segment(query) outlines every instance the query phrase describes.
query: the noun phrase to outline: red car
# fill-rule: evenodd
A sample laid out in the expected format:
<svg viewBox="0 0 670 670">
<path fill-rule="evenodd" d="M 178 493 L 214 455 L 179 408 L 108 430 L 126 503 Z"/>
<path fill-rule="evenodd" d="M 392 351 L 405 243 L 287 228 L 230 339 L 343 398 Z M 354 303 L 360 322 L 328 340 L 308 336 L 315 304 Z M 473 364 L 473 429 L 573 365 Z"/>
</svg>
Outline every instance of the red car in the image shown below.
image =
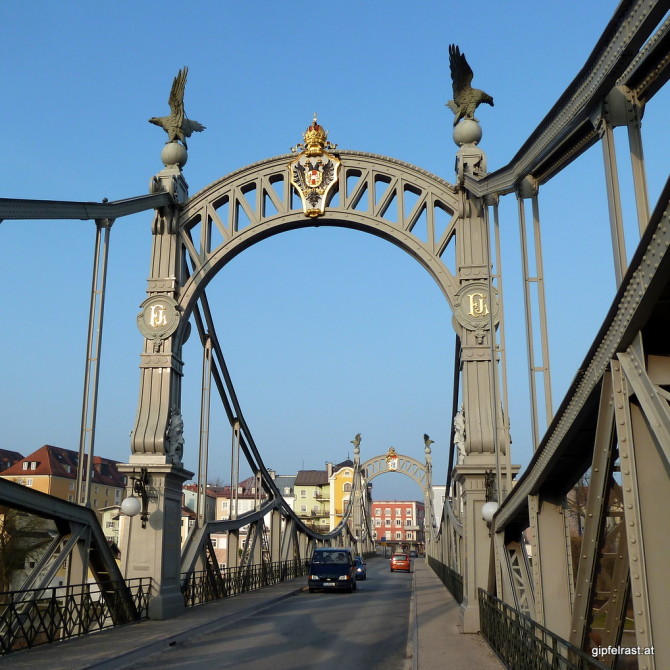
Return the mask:
<svg viewBox="0 0 670 670">
<path fill-rule="evenodd" d="M 402 571 L 411 572 L 411 562 L 408 554 L 404 553 L 396 553 L 391 556 L 390 563 L 390 572 L 398 571 Z"/>
</svg>

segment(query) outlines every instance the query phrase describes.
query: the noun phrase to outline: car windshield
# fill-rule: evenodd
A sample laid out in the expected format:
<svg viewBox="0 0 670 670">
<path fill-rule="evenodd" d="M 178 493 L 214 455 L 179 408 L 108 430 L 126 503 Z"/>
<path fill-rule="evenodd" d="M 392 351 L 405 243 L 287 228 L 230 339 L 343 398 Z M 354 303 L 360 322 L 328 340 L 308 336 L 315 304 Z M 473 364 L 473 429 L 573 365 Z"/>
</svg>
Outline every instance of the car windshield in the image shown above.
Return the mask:
<svg viewBox="0 0 670 670">
<path fill-rule="evenodd" d="M 363 563 L 363 561 L 361 557 L 356 557 L 355 560 L 357 565 L 362 565 Z"/>
<path fill-rule="evenodd" d="M 318 552 L 313 555 L 312 562 L 316 564 L 344 564 L 348 563 L 347 554 L 341 551 L 329 551 L 327 552 Z"/>
<path fill-rule="evenodd" d="M 407 560 L 407 555 L 403 554 L 398 554 L 393 556 L 393 560 L 395 560 L 402 561 Z"/>
</svg>

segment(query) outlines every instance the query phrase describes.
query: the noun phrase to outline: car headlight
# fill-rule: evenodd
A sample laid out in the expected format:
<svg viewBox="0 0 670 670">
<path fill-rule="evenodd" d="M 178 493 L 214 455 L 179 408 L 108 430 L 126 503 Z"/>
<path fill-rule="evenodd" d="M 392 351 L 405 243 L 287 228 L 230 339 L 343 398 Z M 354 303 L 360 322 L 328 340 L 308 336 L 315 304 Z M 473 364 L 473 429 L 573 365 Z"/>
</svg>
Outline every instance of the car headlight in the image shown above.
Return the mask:
<svg viewBox="0 0 670 670">
<path fill-rule="evenodd" d="M 349 580 L 349 576 L 348 574 L 346 575 L 341 575 L 339 578 L 339 580 Z"/>
<path fill-rule="evenodd" d="M 310 575 L 309 578 L 309 580 L 318 580 L 320 579 L 319 576 L 315 575 Z"/>
</svg>

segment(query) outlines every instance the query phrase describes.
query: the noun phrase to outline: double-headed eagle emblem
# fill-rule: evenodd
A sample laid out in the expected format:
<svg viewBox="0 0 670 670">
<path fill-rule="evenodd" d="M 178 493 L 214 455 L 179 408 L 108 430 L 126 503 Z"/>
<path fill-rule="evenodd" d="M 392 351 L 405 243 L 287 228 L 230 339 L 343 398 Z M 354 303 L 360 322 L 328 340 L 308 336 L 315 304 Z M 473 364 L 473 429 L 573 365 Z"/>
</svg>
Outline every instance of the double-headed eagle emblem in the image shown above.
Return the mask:
<svg viewBox="0 0 670 670">
<path fill-rule="evenodd" d="M 325 150 L 337 148 L 327 141 L 327 132 L 318 123 L 315 115 L 312 124 L 303 135 L 304 143 L 292 148 L 293 152 L 302 149 L 297 158 L 289 164 L 290 178 L 291 183 L 299 193 L 303 203 L 304 214 L 309 217 L 315 217 L 324 214 L 328 193 L 336 182 L 338 170 L 340 163 L 339 159 Z"/>
</svg>

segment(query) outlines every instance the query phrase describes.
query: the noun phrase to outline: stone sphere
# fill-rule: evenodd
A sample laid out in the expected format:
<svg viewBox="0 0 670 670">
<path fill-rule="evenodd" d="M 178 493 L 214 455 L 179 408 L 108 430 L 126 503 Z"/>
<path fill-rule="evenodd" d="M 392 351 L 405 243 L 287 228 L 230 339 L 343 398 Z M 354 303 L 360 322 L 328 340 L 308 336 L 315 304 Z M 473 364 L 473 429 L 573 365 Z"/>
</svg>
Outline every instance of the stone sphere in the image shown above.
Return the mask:
<svg viewBox="0 0 670 670">
<path fill-rule="evenodd" d="M 454 127 L 453 134 L 454 142 L 459 146 L 471 144 L 476 144 L 481 140 L 482 132 L 480 125 L 477 121 L 470 119 L 463 119 Z"/>
<path fill-rule="evenodd" d="M 165 166 L 177 165 L 181 168 L 187 163 L 187 151 L 184 146 L 176 142 L 167 142 L 161 152 L 161 160 Z"/>
</svg>

